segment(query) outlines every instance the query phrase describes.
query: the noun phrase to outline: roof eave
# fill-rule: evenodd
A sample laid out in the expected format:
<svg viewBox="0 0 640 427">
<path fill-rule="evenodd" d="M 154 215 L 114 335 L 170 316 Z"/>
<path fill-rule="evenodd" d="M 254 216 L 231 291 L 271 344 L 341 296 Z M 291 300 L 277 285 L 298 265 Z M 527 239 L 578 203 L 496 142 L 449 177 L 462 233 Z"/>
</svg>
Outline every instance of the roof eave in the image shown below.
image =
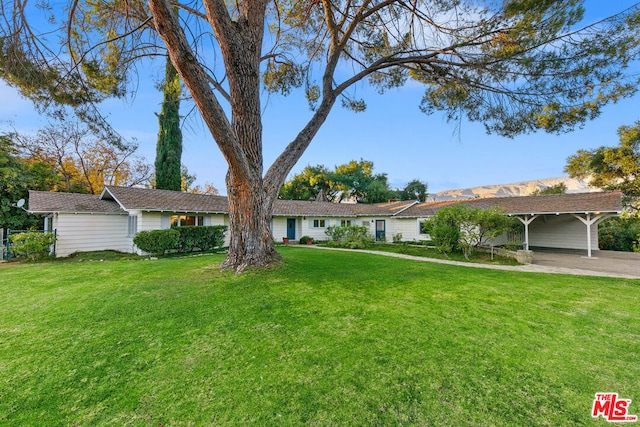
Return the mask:
<svg viewBox="0 0 640 427">
<path fill-rule="evenodd" d="M 600 210 L 589 210 L 567 211 L 553 211 L 541 212 L 537 211 L 517 212 L 506 212 L 506 214 L 511 216 L 518 215 L 554 215 L 577 214 L 600 214 L 604 213 L 615 214 L 620 214 L 623 210 L 614 210 L 602 209 Z"/>
</svg>

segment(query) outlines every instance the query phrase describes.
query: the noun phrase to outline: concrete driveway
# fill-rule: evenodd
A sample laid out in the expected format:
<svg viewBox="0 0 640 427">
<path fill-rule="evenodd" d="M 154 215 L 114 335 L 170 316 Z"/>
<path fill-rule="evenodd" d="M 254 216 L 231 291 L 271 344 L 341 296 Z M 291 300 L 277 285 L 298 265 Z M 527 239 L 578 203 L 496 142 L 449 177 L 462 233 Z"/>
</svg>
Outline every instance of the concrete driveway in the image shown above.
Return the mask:
<svg viewBox="0 0 640 427">
<path fill-rule="evenodd" d="M 533 265 L 543 266 L 552 269 L 556 268 L 561 269 L 566 269 L 590 271 L 620 277 L 631 277 L 640 278 L 640 253 L 635 253 L 608 251 L 594 251 L 591 258 L 586 257 L 586 251 L 574 250 L 568 250 L 533 248 L 534 254 Z"/>
</svg>

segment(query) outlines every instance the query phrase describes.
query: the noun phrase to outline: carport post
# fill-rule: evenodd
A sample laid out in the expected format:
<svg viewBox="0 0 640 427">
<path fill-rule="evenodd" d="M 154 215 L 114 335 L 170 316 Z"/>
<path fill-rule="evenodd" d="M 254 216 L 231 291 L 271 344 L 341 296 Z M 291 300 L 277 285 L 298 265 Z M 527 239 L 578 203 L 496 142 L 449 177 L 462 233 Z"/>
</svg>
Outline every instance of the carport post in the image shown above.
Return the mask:
<svg viewBox="0 0 640 427">
<path fill-rule="evenodd" d="M 587 249 L 588 257 L 591 258 L 592 256 L 591 231 L 591 227 L 593 224 L 597 224 L 605 219 L 609 218 L 616 215 L 608 214 L 601 214 L 598 212 L 595 213 L 595 216 L 591 217 L 592 213 L 585 212 L 586 218 L 581 217 L 577 214 L 571 214 L 585 224 L 587 228 Z"/>
<path fill-rule="evenodd" d="M 530 224 L 539 216 L 532 213 L 530 218 L 529 215 L 525 215 L 525 219 L 519 216 L 516 217 L 524 224 L 525 232 L 525 249 L 529 251 L 529 224 Z"/>
</svg>

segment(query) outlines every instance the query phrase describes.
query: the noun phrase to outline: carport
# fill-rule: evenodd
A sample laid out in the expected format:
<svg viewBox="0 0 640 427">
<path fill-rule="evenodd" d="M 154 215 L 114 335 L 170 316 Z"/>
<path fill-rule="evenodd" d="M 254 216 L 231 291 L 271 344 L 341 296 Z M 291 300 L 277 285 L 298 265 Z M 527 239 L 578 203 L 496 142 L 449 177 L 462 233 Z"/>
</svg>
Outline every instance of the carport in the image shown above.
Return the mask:
<svg viewBox="0 0 640 427">
<path fill-rule="evenodd" d="M 598 224 L 608 218 L 619 216 L 623 209 L 622 202 L 622 194 L 618 192 L 593 192 L 589 193 L 580 193 L 518 197 L 509 197 L 472 200 L 464 203 L 481 208 L 488 208 L 494 206 L 500 208 L 509 215 L 517 218 L 524 226 L 524 245 L 527 250 L 532 246 L 547 248 L 570 249 L 586 250 L 587 257 L 593 257 L 593 251 L 598 250 Z"/>
<path fill-rule="evenodd" d="M 619 212 L 612 213 L 593 212 L 575 213 L 558 212 L 550 214 L 557 216 L 564 215 L 568 215 L 578 220 L 584 224 L 585 228 L 585 237 L 587 256 L 592 257 L 593 250 L 598 250 L 598 243 L 597 228 L 598 224 L 607 219 L 615 216 L 619 216 Z M 524 226 L 524 245 L 526 250 L 530 249 L 529 227 L 536 219 L 549 214 L 541 213 L 532 213 L 528 214 L 513 214 Z"/>
</svg>

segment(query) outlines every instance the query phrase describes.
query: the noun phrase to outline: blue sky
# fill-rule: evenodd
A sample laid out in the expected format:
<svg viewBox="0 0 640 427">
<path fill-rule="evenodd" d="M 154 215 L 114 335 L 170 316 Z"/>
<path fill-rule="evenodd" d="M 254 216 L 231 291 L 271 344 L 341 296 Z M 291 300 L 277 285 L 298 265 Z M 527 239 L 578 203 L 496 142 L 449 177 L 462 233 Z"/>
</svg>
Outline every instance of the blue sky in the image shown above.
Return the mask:
<svg viewBox="0 0 640 427">
<path fill-rule="evenodd" d="M 409 181 L 416 178 L 427 182 L 431 193 L 451 189 L 562 176 L 567 157 L 579 150 L 618 144 L 617 129 L 623 125 L 633 125 L 640 117 L 638 106 L 640 95 L 607 107 L 599 118 L 586 124 L 584 128 L 560 136 L 540 133 L 521 136 L 511 139 L 486 134 L 481 123 L 448 123 L 442 114 L 426 115 L 417 109 L 424 90 L 414 82 L 404 87 L 381 95 L 365 87 L 358 88 L 358 94 L 367 100 L 367 112 L 357 114 L 336 106 L 318 134 L 292 172 L 297 173 L 307 165 L 323 164 L 329 168 L 360 158 L 373 161 L 377 173 L 387 173 L 391 187 L 402 187 Z M 125 100 L 110 100 L 102 105 L 114 127 L 126 137 L 135 137 L 139 145 L 138 153 L 152 163 L 154 159 L 158 125 L 156 115 L 160 110 L 162 94 L 153 87 L 163 71 L 163 64 L 157 69 L 140 71 L 139 89 L 134 99 Z M 302 93 L 294 93 L 287 98 L 263 95 L 265 171 L 311 115 Z M 193 116 L 186 121 L 183 131 L 183 163 L 198 177 L 197 184 L 212 183 L 222 194 L 226 193 L 224 181 L 227 165 L 202 121 Z M 37 115 L 29 101 L 21 98 L 17 92 L 0 81 L 0 131 L 8 130 L 10 122 L 20 133 L 34 133 L 47 124 L 47 118 Z M 612 1 L 588 0 L 586 4 L 589 20 L 610 15 L 635 3 L 627 0 Z M 186 114 L 187 108 L 182 108 L 181 113 Z"/>
</svg>

